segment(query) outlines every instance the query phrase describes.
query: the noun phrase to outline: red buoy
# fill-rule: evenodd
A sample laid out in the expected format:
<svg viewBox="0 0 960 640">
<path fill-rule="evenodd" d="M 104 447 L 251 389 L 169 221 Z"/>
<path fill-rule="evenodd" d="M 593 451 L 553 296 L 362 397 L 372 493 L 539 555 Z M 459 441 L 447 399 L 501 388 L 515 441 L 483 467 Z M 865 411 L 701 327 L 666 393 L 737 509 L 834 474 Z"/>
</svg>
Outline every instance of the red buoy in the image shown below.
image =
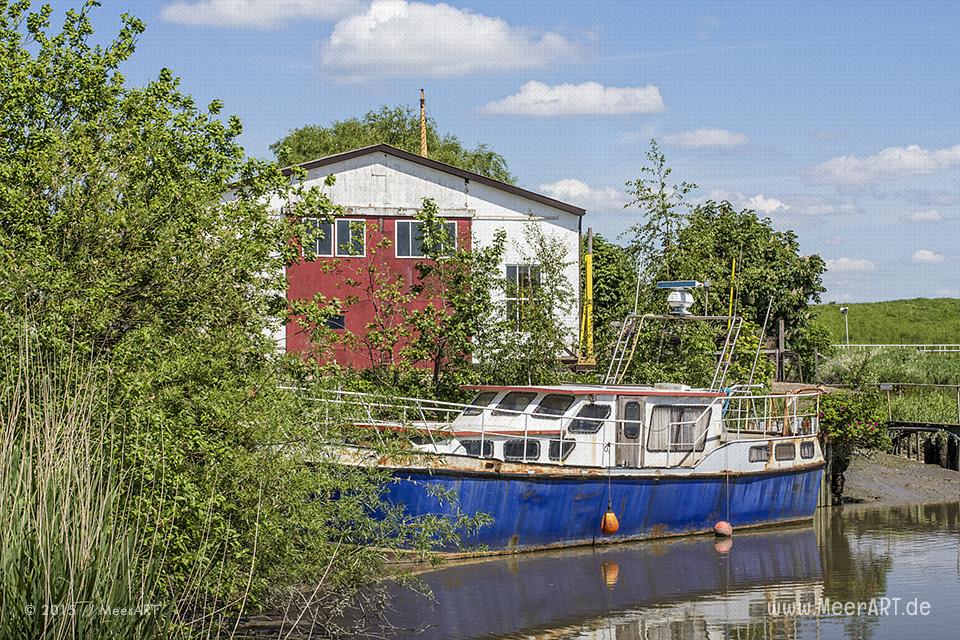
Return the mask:
<svg viewBox="0 0 960 640">
<path fill-rule="evenodd" d="M 720 521 L 715 524 L 713 529 L 716 536 L 723 537 L 731 537 L 733 533 L 733 529 L 731 524 L 726 521 Z"/>
<path fill-rule="evenodd" d="M 604 513 L 601 524 L 601 531 L 606 535 L 613 535 L 619 530 L 619 522 L 613 510 L 608 508 L 608 510 Z"/>
</svg>

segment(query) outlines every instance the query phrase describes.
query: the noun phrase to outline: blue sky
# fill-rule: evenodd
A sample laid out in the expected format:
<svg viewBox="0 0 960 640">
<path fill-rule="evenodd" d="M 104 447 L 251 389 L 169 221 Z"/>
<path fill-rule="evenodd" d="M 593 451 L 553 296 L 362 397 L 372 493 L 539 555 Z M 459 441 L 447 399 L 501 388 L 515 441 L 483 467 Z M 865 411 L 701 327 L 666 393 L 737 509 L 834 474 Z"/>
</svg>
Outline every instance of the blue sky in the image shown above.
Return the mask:
<svg viewBox="0 0 960 640">
<path fill-rule="evenodd" d="M 698 183 L 697 198 L 723 198 L 771 216 L 777 228 L 796 230 L 804 253 L 818 253 L 828 261 L 825 301 L 864 301 L 911 297 L 960 297 L 960 3 L 810 2 L 792 4 L 763 2 L 561 2 L 541 3 L 458 0 L 445 4 L 399 0 L 107 0 L 95 15 L 100 35 L 112 34 L 124 10 L 143 18 L 149 26 L 125 72 L 133 83 L 145 82 L 166 66 L 182 77 L 184 89 L 203 102 L 219 97 L 245 124 L 242 141 L 251 155 L 270 157 L 268 145 L 296 127 L 360 115 L 383 104 L 417 104 L 419 87 L 426 89 L 429 113 L 444 131 L 456 134 L 469 146 L 485 142 L 504 155 L 521 185 L 589 208 L 587 224 L 614 238 L 637 219 L 634 211 L 622 209 L 624 182 L 638 175 L 650 137 L 659 139 L 677 178 Z M 60 11 L 79 2 L 54 2 Z"/>
</svg>

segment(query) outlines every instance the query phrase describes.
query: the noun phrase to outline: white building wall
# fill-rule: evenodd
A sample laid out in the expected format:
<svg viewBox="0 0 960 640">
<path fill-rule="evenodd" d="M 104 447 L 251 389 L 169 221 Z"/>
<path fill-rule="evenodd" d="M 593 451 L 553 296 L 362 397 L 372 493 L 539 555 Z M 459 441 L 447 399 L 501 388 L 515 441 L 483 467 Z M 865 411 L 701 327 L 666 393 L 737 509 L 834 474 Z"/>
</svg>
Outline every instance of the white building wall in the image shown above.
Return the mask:
<svg viewBox="0 0 960 640">
<path fill-rule="evenodd" d="M 579 321 L 579 256 L 580 216 L 533 200 L 382 152 L 372 153 L 308 170 L 306 186 L 322 186 L 334 203 L 342 206 L 352 215 L 415 215 L 422 205 L 422 198 L 433 198 L 445 217 L 471 217 L 474 246 L 490 246 L 498 228 L 506 231 L 507 241 L 503 270 L 506 264 L 524 263 L 525 225 L 534 222 L 547 234 L 560 239 L 566 247 L 568 264 L 565 270 L 573 295 L 571 307 L 565 317 L 565 324 L 570 328 L 571 340 L 575 340 Z M 336 181 L 332 187 L 323 187 L 327 175 L 335 175 Z"/>
</svg>

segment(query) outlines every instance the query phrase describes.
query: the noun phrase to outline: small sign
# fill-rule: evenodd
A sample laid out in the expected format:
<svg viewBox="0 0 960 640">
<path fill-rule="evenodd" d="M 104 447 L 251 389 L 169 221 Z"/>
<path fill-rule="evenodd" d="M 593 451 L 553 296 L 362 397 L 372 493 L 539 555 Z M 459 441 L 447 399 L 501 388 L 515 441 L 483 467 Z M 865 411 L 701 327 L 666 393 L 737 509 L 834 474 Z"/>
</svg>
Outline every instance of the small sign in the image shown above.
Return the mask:
<svg viewBox="0 0 960 640">
<path fill-rule="evenodd" d="M 891 391 L 894 389 L 894 385 L 891 383 L 880 383 L 878 388 L 882 391 Z"/>
</svg>

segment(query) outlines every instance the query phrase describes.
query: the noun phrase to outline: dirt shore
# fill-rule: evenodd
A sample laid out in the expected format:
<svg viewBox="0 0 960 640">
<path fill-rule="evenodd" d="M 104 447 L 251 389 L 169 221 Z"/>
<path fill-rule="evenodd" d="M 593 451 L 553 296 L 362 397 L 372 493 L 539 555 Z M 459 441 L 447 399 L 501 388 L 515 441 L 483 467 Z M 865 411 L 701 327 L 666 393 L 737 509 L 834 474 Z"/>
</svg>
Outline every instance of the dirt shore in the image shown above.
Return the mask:
<svg viewBox="0 0 960 640">
<path fill-rule="evenodd" d="M 845 474 L 844 496 L 850 501 L 871 504 L 934 503 L 960 500 L 960 472 L 946 469 L 936 465 L 923 463 L 886 453 L 874 453 L 868 456 L 854 458 Z"/>
</svg>

